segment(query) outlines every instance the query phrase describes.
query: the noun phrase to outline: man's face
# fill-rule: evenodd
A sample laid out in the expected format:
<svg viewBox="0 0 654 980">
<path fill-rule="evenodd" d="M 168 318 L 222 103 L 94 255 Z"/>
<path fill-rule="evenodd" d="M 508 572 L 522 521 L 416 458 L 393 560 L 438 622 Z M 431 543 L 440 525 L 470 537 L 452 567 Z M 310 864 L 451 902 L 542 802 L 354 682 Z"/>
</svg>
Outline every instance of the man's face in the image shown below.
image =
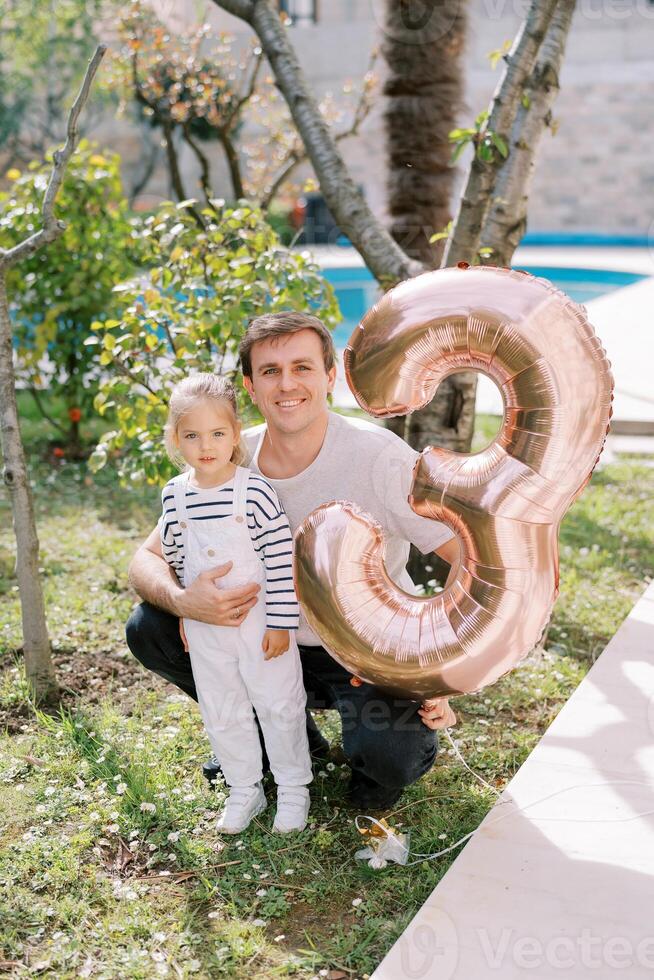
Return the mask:
<svg viewBox="0 0 654 980">
<path fill-rule="evenodd" d="M 336 367 L 327 373 L 324 366 L 321 342 L 316 332 L 308 328 L 285 336 L 276 337 L 255 343 L 251 351 L 252 379 L 244 377 L 244 384 L 252 399 L 256 403 L 270 427 L 289 434 L 301 433 L 327 413 L 327 394 L 333 390 L 336 374 Z"/>
</svg>

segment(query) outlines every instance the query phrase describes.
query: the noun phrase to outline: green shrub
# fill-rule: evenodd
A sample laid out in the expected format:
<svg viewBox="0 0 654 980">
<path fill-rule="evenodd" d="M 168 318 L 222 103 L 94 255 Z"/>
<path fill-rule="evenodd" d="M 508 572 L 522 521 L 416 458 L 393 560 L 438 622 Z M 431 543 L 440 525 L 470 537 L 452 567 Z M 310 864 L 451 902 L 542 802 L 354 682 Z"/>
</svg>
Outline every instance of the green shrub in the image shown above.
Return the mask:
<svg viewBox="0 0 654 980">
<path fill-rule="evenodd" d="M 100 376 L 96 349 L 84 343 L 91 334 L 91 324 L 110 310 L 116 299 L 112 288 L 131 273 L 139 229 L 130 220 L 120 181 L 118 155 L 98 151 L 94 145 L 83 140 L 68 166 L 55 210 L 66 225 L 65 232 L 47 247 L 9 271 L 8 283 L 17 357 L 18 382 L 37 394 L 47 388 L 50 395 L 63 401 L 65 408 L 63 424 L 69 446 L 79 443 L 79 423 L 90 415 Z M 26 172 L 9 170 L 10 188 L 0 194 L 0 244 L 8 248 L 41 227 L 41 207 L 52 164 L 30 164 Z"/>
<path fill-rule="evenodd" d="M 229 205 L 217 200 L 199 214 L 197 202 L 163 203 L 157 213 L 146 218 L 143 230 L 143 274 L 116 288 L 124 305 L 120 318 L 95 322 L 96 335 L 85 342 L 100 349 L 99 362 L 106 374 L 95 401 L 96 409 L 115 423 L 115 427 L 104 435 L 90 460 L 94 470 L 102 467 L 113 452 L 121 481 L 146 479 L 151 484 L 164 483 L 174 471 L 163 450 L 163 431 L 169 393 L 175 383 L 195 370 L 214 371 L 235 376 L 238 344 L 248 320 L 264 312 L 311 309 L 332 327 L 340 316 L 334 293 L 308 255 L 286 250 L 260 210 L 244 201 Z"/>
</svg>

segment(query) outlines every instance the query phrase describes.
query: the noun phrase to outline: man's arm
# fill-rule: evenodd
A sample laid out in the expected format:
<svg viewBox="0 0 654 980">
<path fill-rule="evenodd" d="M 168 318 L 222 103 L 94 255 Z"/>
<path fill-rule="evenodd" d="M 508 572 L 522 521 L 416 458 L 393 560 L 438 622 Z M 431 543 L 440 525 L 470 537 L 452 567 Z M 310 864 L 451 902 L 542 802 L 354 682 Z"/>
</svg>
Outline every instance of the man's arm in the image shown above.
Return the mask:
<svg viewBox="0 0 654 980">
<path fill-rule="evenodd" d="M 155 526 L 149 536 L 138 548 L 128 568 L 128 579 L 133 588 L 143 600 L 176 616 L 182 616 L 183 596 L 184 591 L 174 571 L 163 556 L 159 527 Z"/>
<path fill-rule="evenodd" d="M 260 586 L 255 583 L 230 589 L 219 589 L 214 583 L 232 568 L 231 562 L 201 573 L 187 589 L 182 588 L 173 570 L 163 556 L 158 525 L 137 550 L 129 566 L 128 575 L 130 583 L 142 599 L 176 616 L 197 620 L 214 625 L 238 626 L 243 622 L 252 606 L 256 604 Z"/>
</svg>

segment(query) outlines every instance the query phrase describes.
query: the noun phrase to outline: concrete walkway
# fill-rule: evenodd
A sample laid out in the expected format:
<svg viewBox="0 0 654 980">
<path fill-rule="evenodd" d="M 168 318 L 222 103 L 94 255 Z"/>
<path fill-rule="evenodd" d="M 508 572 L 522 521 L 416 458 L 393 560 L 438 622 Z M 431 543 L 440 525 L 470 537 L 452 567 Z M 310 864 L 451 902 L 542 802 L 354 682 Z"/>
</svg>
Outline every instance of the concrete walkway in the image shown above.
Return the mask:
<svg viewBox="0 0 654 980">
<path fill-rule="evenodd" d="M 627 977 L 631 980 L 654 976 L 654 582 L 637 604 L 503 793 L 503 800 L 492 809 L 405 932 L 373 974 L 373 980 L 490 980 L 585 978 Z"/>
</svg>

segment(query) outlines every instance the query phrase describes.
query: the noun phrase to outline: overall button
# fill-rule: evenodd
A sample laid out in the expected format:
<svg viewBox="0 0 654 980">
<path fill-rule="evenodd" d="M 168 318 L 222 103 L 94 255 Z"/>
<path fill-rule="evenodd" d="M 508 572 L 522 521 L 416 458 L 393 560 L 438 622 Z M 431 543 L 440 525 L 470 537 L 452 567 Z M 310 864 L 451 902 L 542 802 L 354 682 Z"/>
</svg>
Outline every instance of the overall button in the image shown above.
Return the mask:
<svg viewBox="0 0 654 980">
<path fill-rule="evenodd" d="M 207 553 L 209 556 L 213 556 L 215 555 L 215 551 L 213 549 L 209 549 L 208 548 Z"/>
<path fill-rule="evenodd" d="M 181 521 L 180 523 L 180 527 L 182 528 L 186 528 L 187 526 L 186 522 L 185 521 Z"/>
<path fill-rule="evenodd" d="M 239 515 L 234 519 L 239 523 L 243 523 L 244 518 L 240 515 Z"/>
</svg>

